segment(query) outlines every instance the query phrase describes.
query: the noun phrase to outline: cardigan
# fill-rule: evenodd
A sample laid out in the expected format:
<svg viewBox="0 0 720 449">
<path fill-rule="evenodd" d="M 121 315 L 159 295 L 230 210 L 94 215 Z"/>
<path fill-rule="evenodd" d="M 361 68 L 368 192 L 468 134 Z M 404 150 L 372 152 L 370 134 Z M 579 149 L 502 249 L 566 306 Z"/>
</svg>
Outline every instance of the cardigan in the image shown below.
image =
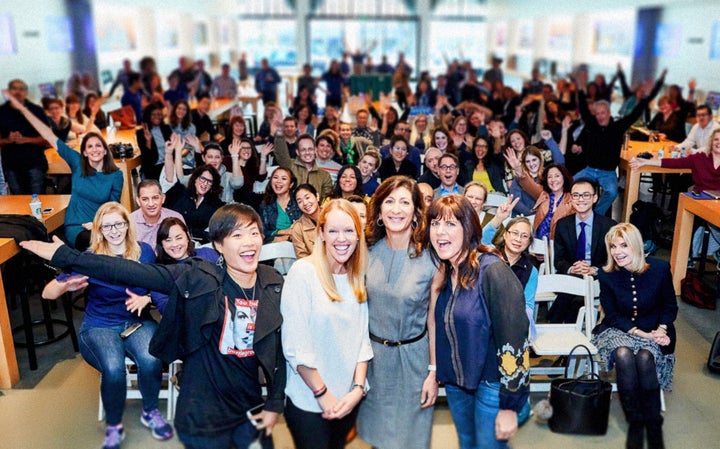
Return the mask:
<svg viewBox="0 0 720 449">
<path fill-rule="evenodd" d="M 661 159 L 661 166 L 664 168 L 688 168 L 692 170 L 692 180 L 695 184 L 694 191 L 716 190 L 720 189 L 720 167 L 714 168 L 713 156 L 704 153 L 697 153 L 681 158 L 676 159 L 666 158 Z"/>
</svg>

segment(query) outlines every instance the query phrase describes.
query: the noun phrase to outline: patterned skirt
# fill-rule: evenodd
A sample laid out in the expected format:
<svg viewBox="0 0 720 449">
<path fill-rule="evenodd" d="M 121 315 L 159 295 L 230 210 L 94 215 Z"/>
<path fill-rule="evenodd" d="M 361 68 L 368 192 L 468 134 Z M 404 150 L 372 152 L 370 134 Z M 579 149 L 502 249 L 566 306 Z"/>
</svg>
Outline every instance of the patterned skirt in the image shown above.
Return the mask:
<svg viewBox="0 0 720 449">
<path fill-rule="evenodd" d="M 644 349 L 651 352 L 655 360 L 657 377 L 661 388 L 666 391 L 672 391 L 673 373 L 675 361 L 675 354 L 665 354 L 661 353 L 660 346 L 649 340 L 642 338 L 633 336 L 627 333 L 611 327 L 598 334 L 593 335 L 592 342 L 598 349 L 600 357 L 600 362 L 607 371 L 612 370 L 614 366 L 614 361 L 615 349 L 622 346 L 629 347 L 636 355 L 639 350 Z"/>
</svg>

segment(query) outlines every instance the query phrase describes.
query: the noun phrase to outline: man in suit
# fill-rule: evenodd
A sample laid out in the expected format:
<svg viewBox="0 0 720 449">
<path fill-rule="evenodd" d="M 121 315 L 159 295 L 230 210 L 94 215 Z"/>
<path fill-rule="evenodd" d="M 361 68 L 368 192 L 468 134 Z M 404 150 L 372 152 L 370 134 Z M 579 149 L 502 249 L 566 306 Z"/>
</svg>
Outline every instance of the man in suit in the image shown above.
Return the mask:
<svg viewBox="0 0 720 449">
<path fill-rule="evenodd" d="M 556 228 L 554 242 L 554 263 L 557 273 L 581 276 L 586 274 L 596 276 L 598 271 L 607 261 L 607 253 L 604 240 L 606 233 L 616 222 L 610 218 L 593 212 L 593 208 L 598 200 L 598 185 L 592 180 L 585 178 L 578 178 L 573 183 L 571 188 L 572 202 L 576 212 L 558 221 Z M 558 295 L 548 313 L 548 320 L 553 323 L 570 323 L 575 322 L 579 308 L 583 305 L 583 301 L 568 295 Z"/>
</svg>

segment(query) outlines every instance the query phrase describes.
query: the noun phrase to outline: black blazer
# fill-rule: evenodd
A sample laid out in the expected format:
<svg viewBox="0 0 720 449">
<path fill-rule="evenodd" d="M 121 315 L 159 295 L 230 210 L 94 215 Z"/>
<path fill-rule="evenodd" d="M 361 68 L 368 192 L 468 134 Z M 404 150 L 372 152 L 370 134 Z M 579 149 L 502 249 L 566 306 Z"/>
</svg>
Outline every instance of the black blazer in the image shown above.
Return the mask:
<svg viewBox="0 0 720 449">
<path fill-rule="evenodd" d="M 165 148 L 158 149 L 153 138 L 151 138 L 149 142 L 145 139 L 144 130 L 140 127 L 136 132 L 136 138 L 141 154 L 141 171 L 147 179 L 158 179 L 163 166 L 162 164 L 157 165 L 160 151 L 164 152 Z M 169 141 L 172 134 L 172 130 L 169 125 L 162 123 L 160 127 L 163 137 L 166 142 Z"/>
<path fill-rule="evenodd" d="M 566 275 L 569 269 L 575 261 L 577 242 L 577 238 L 575 226 L 575 221 L 576 213 L 558 220 L 556 227 L 554 239 L 554 265 L 558 273 Z M 600 268 L 607 262 L 607 252 L 605 247 L 604 238 L 609 229 L 617 223 L 613 220 L 603 215 L 595 213 L 593 215 L 591 245 L 591 265 Z"/>
</svg>

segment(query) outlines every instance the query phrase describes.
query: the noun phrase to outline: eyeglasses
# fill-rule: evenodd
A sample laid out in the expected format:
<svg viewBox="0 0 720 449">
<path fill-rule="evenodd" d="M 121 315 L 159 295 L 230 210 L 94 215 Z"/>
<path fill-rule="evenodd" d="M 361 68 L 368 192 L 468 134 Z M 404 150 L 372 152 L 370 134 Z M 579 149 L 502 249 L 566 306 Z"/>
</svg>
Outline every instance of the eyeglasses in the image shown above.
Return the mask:
<svg viewBox="0 0 720 449">
<path fill-rule="evenodd" d="M 201 184 L 208 185 L 212 185 L 213 183 L 213 179 L 209 179 L 205 177 L 201 176 L 200 175 L 197 179 Z"/>
<path fill-rule="evenodd" d="M 583 193 L 572 193 L 572 199 L 576 200 L 580 199 L 589 200 L 593 195 L 593 194 L 589 192 L 585 192 Z"/>
<path fill-rule="evenodd" d="M 396 147 L 393 147 L 393 150 L 401 152 L 406 152 L 408 151 L 407 148 L 402 147 L 398 146 L 394 146 Z"/>
<path fill-rule="evenodd" d="M 523 240 L 527 240 L 530 238 L 530 234 L 526 233 L 522 233 L 518 231 L 508 231 L 508 234 L 513 238 L 519 239 L 525 241 Z"/>
<path fill-rule="evenodd" d="M 128 225 L 128 223 L 124 221 L 120 222 L 117 222 L 112 224 L 100 225 L 100 230 L 104 233 L 110 232 L 113 228 L 119 231 L 122 231 L 126 229 Z"/>
<path fill-rule="evenodd" d="M 240 150 L 252 150 L 252 147 L 250 146 L 242 146 L 241 145 Z"/>
<path fill-rule="evenodd" d="M 696 113 L 696 117 L 701 117 L 710 116 L 710 114 L 706 113 Z"/>
<path fill-rule="evenodd" d="M 410 128 L 400 127 L 396 128 L 397 131 L 402 132 L 410 132 L 411 130 Z"/>
<path fill-rule="evenodd" d="M 447 171 L 453 171 L 457 169 L 458 168 L 457 165 L 440 165 L 439 168 L 440 170 Z"/>
</svg>

